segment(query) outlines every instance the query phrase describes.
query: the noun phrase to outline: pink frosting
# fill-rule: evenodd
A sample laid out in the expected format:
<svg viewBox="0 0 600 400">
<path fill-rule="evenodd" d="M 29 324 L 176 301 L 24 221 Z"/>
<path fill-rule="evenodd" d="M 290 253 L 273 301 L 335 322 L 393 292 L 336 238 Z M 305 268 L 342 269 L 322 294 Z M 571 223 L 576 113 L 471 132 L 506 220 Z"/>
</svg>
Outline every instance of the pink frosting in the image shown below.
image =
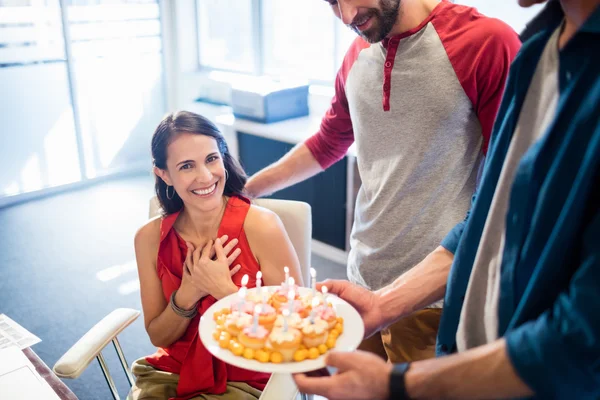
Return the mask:
<svg viewBox="0 0 600 400">
<path fill-rule="evenodd" d="M 332 307 L 321 305 L 317 307 L 316 306 L 315 311 L 316 315 L 320 318 L 324 320 L 330 320 L 336 317 L 336 314 Z"/>
<path fill-rule="evenodd" d="M 292 312 L 300 313 L 300 312 L 305 310 L 306 308 L 301 300 L 294 300 L 292 308 Z M 280 312 L 285 309 L 289 309 L 289 301 L 284 302 L 286 303 L 282 303 L 281 307 L 279 310 Z"/>
<path fill-rule="evenodd" d="M 260 325 L 257 326 L 255 332 L 253 325 L 251 325 L 246 327 L 243 331 L 248 337 L 262 339 L 266 338 L 269 333 L 269 331 Z"/>
<path fill-rule="evenodd" d="M 261 310 L 259 314 L 260 315 L 268 315 L 276 313 L 276 310 L 271 306 L 267 304 L 262 304 L 261 306 Z"/>
<path fill-rule="evenodd" d="M 254 312 L 254 308 L 255 304 L 253 302 L 249 301 L 245 301 L 241 311 L 244 313 L 251 314 L 251 316 Z M 231 311 L 236 313 L 239 309 L 240 303 L 236 302 L 233 302 L 231 306 Z"/>
<path fill-rule="evenodd" d="M 285 289 L 282 284 L 278 290 L 277 289 L 277 294 L 283 296 L 287 297 L 290 290 L 290 289 L 289 285 L 287 289 Z M 298 285 L 294 285 L 294 286 L 290 288 L 293 289 L 297 297 L 298 295 Z"/>
</svg>

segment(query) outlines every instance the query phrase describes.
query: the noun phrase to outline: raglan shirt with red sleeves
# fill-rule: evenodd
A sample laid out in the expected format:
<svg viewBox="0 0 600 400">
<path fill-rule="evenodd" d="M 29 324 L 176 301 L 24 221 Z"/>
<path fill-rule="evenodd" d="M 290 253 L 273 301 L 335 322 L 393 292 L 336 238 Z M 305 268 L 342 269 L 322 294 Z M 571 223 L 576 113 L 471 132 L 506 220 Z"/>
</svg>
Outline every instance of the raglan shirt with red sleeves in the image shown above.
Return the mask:
<svg viewBox="0 0 600 400">
<path fill-rule="evenodd" d="M 318 132 L 304 142 L 322 167 L 326 168 L 344 157 L 351 144 L 356 141 L 358 167 L 362 183 L 357 197 L 348 268 L 349 280 L 373 290 L 383 287 L 422 260 L 466 214 L 476 185 L 479 168 L 486 152 L 495 117 L 500 103 L 510 65 L 521 45 L 516 33 L 501 21 L 483 16 L 473 8 L 442 1 L 416 29 L 371 45 L 359 37 L 355 40 L 346 55 L 335 82 L 335 95 Z"/>
</svg>

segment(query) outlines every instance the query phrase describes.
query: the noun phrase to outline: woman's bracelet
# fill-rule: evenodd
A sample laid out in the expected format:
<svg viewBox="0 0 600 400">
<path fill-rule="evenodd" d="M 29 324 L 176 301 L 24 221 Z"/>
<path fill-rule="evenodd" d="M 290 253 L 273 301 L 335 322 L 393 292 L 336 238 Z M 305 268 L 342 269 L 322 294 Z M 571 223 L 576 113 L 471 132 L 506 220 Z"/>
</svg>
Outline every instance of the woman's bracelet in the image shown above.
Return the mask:
<svg viewBox="0 0 600 400">
<path fill-rule="evenodd" d="M 172 309 L 178 316 L 185 318 L 190 319 L 194 318 L 197 314 L 198 313 L 197 308 L 197 303 L 195 303 L 193 307 L 191 309 L 187 310 L 184 309 L 178 306 L 175 302 L 175 298 L 177 291 L 178 290 L 174 290 L 170 298 L 170 302 L 169 302 Z"/>
</svg>

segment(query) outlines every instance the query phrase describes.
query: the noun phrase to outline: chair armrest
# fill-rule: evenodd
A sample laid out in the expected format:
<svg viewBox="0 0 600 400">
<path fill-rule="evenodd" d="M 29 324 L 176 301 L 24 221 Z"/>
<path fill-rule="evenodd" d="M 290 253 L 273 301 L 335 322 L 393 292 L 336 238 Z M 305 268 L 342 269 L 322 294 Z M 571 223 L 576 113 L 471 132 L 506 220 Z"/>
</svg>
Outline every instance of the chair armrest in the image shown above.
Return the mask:
<svg viewBox="0 0 600 400">
<path fill-rule="evenodd" d="M 65 378 L 74 379 L 78 377 L 98 354 L 121 332 L 134 321 L 135 321 L 140 314 L 139 310 L 124 308 L 120 308 L 115 310 L 105 317 L 93 327 L 62 356 L 56 363 L 53 368 L 54 373 L 61 378 Z"/>
<path fill-rule="evenodd" d="M 295 400 L 298 394 L 298 390 L 296 385 L 292 378 L 291 374 L 279 373 L 274 373 L 269 380 L 260 397 L 260 400 Z"/>
</svg>

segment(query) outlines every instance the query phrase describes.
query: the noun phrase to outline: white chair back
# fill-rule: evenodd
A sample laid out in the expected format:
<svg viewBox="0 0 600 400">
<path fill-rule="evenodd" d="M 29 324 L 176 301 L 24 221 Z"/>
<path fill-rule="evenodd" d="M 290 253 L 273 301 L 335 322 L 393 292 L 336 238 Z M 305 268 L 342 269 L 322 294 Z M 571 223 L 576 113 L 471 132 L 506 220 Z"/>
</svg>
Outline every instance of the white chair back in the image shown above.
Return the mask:
<svg viewBox="0 0 600 400">
<path fill-rule="evenodd" d="M 307 203 L 298 201 L 271 199 L 255 199 L 254 204 L 272 211 L 279 216 L 298 256 L 300 262 L 301 272 L 305 285 L 310 285 L 311 246 L 312 234 L 312 225 L 311 206 Z M 149 210 L 149 217 L 157 216 L 160 210 L 160 206 L 156 197 L 152 197 L 150 201 Z"/>
</svg>

